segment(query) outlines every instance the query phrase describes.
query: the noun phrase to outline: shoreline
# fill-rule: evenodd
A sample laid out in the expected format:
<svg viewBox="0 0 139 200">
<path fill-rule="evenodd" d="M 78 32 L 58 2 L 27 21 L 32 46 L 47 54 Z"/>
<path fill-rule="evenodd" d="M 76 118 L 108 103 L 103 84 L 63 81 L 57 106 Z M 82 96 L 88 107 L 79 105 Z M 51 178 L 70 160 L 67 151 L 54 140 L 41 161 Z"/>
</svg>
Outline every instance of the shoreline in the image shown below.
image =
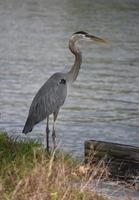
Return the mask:
<svg viewBox="0 0 139 200">
<path fill-rule="evenodd" d="M 121 200 L 130 198 L 131 199 L 136 200 L 139 192 L 131 190 L 130 188 L 126 188 L 124 184 L 118 184 L 118 182 L 114 182 L 106 181 L 106 174 L 107 173 L 103 172 L 103 176 L 99 175 L 105 170 L 96 166 L 90 171 L 89 167 L 79 160 L 73 157 L 71 154 L 58 150 L 48 153 L 44 149 L 38 142 L 30 140 L 20 141 L 14 139 L 10 137 L 4 132 L 0 132 L 0 158 L 1 162 L 0 169 L 0 200 L 5 200 L 9 199 L 18 200 L 19 198 L 22 200 L 30 199 L 31 200 L 37 200 L 41 198 L 51 200 L 59 200 L 63 199 L 67 200 L 99 200 L 116 199 Z"/>
<path fill-rule="evenodd" d="M 0 200 L 36 200 L 40 199 L 49 200 L 75 200 L 92 200 L 90 199 L 99 200 L 104 200 L 108 199 L 105 196 L 101 195 L 95 191 L 93 191 L 87 187 L 89 178 L 88 174 L 83 164 L 79 161 L 74 158 L 69 154 L 58 150 L 53 151 L 49 153 L 45 151 L 39 143 L 32 141 L 18 141 L 11 138 L 5 133 L 0 132 L 0 159 L 1 163 L 0 168 Z M 75 187 L 74 182 L 78 182 L 78 187 Z"/>
</svg>

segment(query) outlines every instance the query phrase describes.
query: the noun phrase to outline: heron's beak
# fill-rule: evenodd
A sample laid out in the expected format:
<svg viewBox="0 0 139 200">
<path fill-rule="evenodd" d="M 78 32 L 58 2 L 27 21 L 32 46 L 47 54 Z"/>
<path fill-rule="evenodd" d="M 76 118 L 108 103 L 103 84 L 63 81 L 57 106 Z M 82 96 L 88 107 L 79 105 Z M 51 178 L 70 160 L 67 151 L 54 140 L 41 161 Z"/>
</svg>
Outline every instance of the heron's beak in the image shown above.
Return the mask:
<svg viewBox="0 0 139 200">
<path fill-rule="evenodd" d="M 107 41 L 101 38 L 88 34 L 87 36 L 90 40 L 95 42 L 98 43 L 107 43 Z"/>
</svg>

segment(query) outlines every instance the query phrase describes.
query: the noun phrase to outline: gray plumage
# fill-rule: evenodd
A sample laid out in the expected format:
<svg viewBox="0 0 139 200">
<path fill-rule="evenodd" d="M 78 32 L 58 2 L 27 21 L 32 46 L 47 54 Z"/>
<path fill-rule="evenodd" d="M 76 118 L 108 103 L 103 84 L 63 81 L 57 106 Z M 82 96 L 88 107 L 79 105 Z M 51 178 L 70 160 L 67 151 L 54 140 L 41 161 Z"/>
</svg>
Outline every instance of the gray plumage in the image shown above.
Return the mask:
<svg viewBox="0 0 139 200">
<path fill-rule="evenodd" d="M 31 105 L 30 107 L 29 114 L 27 120 L 27 121 L 23 130 L 23 134 L 24 132 L 25 134 L 31 131 L 32 131 L 34 125 L 38 123 L 46 118 L 53 113 L 58 113 L 58 112 L 60 108 L 64 103 L 65 99 L 67 95 L 67 87 L 66 78 L 64 73 L 56 73 L 50 77 L 44 84 L 40 89 L 33 100 Z"/>
<path fill-rule="evenodd" d="M 102 39 L 94 36 L 87 33 L 83 31 L 79 31 L 79 32 L 74 33 L 69 40 L 69 48 L 71 52 L 75 55 L 75 61 L 69 72 L 65 73 L 56 73 L 51 76 L 44 84 L 37 93 L 33 100 L 31 105 L 29 111 L 28 117 L 23 130 L 23 133 L 27 134 L 27 133 L 32 131 L 34 125 L 40 122 L 45 119 L 47 119 L 46 133 L 47 149 L 48 151 L 49 149 L 49 115 L 53 114 L 54 118 L 54 122 L 53 127 L 52 136 L 54 147 L 55 145 L 55 122 L 61 106 L 64 104 L 66 96 L 67 96 L 67 84 L 71 83 L 75 81 L 78 75 L 80 68 L 82 60 L 82 55 L 79 49 L 75 46 L 76 42 L 82 39 L 99 42 L 106 42 Z"/>
</svg>

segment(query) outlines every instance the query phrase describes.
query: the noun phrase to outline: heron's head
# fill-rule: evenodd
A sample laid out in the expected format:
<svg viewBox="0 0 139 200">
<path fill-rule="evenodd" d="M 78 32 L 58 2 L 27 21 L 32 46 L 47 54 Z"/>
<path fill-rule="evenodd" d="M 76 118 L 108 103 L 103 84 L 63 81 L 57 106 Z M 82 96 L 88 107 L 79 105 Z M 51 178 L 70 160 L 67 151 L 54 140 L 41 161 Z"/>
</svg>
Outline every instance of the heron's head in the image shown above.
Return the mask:
<svg viewBox="0 0 139 200">
<path fill-rule="evenodd" d="M 97 43 L 105 43 L 107 42 L 103 39 L 92 35 L 86 32 L 82 31 L 77 31 L 79 32 L 75 32 L 72 36 L 73 37 L 71 37 L 74 42 L 75 40 L 75 42 L 80 40 L 84 40 Z"/>
</svg>

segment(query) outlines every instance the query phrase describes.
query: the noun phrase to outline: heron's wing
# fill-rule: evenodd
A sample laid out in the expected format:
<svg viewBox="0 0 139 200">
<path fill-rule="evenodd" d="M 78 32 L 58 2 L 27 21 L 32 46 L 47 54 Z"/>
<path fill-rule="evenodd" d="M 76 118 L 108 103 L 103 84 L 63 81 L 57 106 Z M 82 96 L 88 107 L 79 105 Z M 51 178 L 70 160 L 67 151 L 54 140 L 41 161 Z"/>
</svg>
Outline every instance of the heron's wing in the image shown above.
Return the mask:
<svg viewBox="0 0 139 200">
<path fill-rule="evenodd" d="M 61 77 L 59 77 L 59 74 L 54 74 L 40 89 L 33 100 L 29 112 L 29 118 L 32 118 L 35 124 L 43 120 L 48 116 L 54 112 L 55 112 L 60 109 L 64 102 L 67 94 L 67 85 L 65 84 L 60 84 Z"/>
</svg>

